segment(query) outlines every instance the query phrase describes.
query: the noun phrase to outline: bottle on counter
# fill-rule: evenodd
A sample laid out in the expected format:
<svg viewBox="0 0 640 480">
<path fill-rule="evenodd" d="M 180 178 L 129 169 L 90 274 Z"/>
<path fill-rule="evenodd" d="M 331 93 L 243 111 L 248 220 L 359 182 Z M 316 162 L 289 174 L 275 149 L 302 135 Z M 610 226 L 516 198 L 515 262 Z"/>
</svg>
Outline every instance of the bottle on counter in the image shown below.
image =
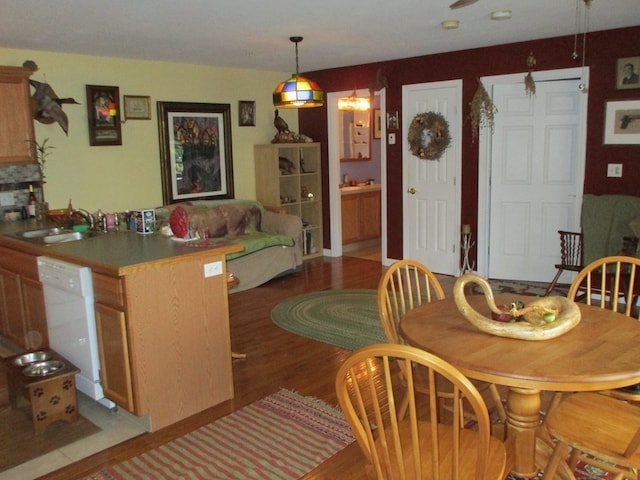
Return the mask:
<svg viewBox="0 0 640 480">
<path fill-rule="evenodd" d="M 37 200 L 33 191 L 33 185 L 29 184 L 29 192 L 28 203 L 27 207 L 28 215 L 31 219 L 36 217 L 36 210 Z"/>
</svg>

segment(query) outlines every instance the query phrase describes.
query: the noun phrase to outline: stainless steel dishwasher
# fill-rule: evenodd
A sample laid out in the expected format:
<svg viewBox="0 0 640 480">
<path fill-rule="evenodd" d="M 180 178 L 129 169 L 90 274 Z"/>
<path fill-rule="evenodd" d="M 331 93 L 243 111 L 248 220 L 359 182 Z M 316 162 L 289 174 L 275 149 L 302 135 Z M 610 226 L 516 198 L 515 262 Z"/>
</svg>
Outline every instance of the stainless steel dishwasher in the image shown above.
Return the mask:
<svg viewBox="0 0 640 480">
<path fill-rule="evenodd" d="M 39 278 L 43 286 L 50 347 L 73 363 L 81 370 L 76 376 L 76 385 L 78 390 L 109 408 L 115 408 L 116 404 L 105 398 L 100 381 L 100 367 L 95 320 L 93 291 L 91 269 L 48 257 L 38 257 Z"/>
</svg>

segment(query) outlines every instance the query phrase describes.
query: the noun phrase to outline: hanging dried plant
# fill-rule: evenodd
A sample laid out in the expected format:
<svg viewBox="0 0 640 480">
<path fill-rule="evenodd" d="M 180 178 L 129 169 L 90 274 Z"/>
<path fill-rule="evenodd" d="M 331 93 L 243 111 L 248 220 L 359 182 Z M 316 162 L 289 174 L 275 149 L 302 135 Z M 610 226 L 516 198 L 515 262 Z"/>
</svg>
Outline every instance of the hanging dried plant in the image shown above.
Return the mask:
<svg viewBox="0 0 640 480">
<path fill-rule="evenodd" d="M 525 78 L 524 82 L 525 86 L 525 91 L 528 96 L 533 96 L 536 92 L 536 87 L 534 79 L 532 75 L 533 70 L 536 64 L 536 59 L 532 52 L 531 52 L 527 58 L 526 63 L 529 71 Z"/>
<path fill-rule="evenodd" d="M 472 140 L 475 140 L 478 136 L 480 128 L 489 127 L 493 133 L 494 123 L 494 117 L 498 110 L 492 101 L 482 82 L 479 80 L 479 86 L 470 104 L 471 110 L 470 117 L 472 128 Z"/>
</svg>

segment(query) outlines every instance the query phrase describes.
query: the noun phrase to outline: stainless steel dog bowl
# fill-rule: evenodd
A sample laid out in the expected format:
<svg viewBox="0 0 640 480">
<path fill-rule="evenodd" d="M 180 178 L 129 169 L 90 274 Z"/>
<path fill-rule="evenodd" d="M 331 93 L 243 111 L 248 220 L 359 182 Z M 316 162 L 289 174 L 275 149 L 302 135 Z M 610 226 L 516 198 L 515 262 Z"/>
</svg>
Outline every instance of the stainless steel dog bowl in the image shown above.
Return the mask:
<svg viewBox="0 0 640 480">
<path fill-rule="evenodd" d="M 34 352 L 26 353 L 17 357 L 13 361 L 13 363 L 18 366 L 26 366 L 38 362 L 43 362 L 52 359 L 53 354 L 49 351 L 38 351 Z"/>
<path fill-rule="evenodd" d="M 33 377 L 42 376 L 46 376 L 50 375 L 63 368 L 64 368 L 65 364 L 61 361 L 55 360 L 50 360 L 31 364 L 23 369 L 23 374 L 27 376 Z"/>
</svg>

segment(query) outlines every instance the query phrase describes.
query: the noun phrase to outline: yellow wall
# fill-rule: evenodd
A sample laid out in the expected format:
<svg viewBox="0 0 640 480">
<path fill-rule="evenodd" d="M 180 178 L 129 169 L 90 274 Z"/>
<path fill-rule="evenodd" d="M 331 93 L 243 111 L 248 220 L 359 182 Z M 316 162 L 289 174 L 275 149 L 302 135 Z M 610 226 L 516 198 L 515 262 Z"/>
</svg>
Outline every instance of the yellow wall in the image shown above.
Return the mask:
<svg viewBox="0 0 640 480">
<path fill-rule="evenodd" d="M 50 84 L 60 98 L 72 97 L 82 104 L 62 106 L 69 119 L 69 133 L 67 137 L 58 124 L 45 125 L 35 121 L 37 141 L 42 142 L 46 137 L 55 148 L 48 157 L 45 169 L 45 196 L 51 208 L 65 207 L 71 197 L 75 207 L 95 211 L 101 209 L 106 212 L 152 207 L 162 204 L 162 191 L 156 101 L 230 103 L 235 198 L 255 199 L 255 180 L 253 162 L 253 144 L 270 142 L 276 132 L 273 122 L 274 109 L 271 97 L 273 89 L 278 83 L 289 77 L 290 73 L 202 66 L 197 65 L 157 62 L 0 48 L 0 65 L 21 66 L 25 60 L 34 60 L 40 69 L 32 75 L 32 79 Z M 122 95 L 144 95 L 152 97 L 152 120 L 130 120 L 122 125 L 122 146 L 91 147 L 89 143 L 85 85 L 118 86 L 122 103 Z M 256 101 L 256 127 L 238 127 L 238 100 Z M 279 112 L 293 131 L 297 131 L 297 110 L 286 110 Z"/>
</svg>

